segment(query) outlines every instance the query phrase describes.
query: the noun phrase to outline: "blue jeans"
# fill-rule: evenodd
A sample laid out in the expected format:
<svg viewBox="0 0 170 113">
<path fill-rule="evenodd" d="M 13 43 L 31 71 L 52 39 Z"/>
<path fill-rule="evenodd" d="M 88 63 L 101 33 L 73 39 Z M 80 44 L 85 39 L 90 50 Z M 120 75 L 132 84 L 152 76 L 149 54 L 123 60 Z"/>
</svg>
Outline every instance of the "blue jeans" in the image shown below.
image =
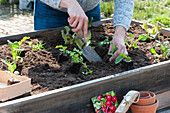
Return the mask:
<svg viewBox="0 0 170 113">
<path fill-rule="evenodd" d="M 34 29 L 37 30 L 47 29 L 52 28 L 64 26 L 68 26 L 69 25 L 67 20 L 69 16 L 68 13 L 62 12 L 51 7 L 47 5 L 39 0 L 35 0 L 34 17 Z M 93 21 L 96 21 L 101 20 L 101 17 L 100 2 L 95 8 L 87 12 L 85 12 L 88 17 L 93 17 Z"/>
</svg>

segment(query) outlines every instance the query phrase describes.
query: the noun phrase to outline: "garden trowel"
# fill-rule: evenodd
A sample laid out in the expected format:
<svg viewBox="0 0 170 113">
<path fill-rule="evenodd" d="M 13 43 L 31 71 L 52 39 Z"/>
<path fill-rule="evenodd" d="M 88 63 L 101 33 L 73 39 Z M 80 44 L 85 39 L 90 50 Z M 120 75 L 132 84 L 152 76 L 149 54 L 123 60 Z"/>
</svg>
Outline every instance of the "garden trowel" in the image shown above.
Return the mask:
<svg viewBox="0 0 170 113">
<path fill-rule="evenodd" d="M 95 50 L 90 46 L 88 45 L 90 44 L 87 44 L 83 37 L 83 31 L 81 30 L 77 32 L 78 36 L 78 39 L 79 37 L 84 44 L 85 45 L 87 45 L 81 48 L 79 47 L 81 50 L 84 57 L 90 62 L 102 61 L 101 57 L 97 54 Z"/>
</svg>

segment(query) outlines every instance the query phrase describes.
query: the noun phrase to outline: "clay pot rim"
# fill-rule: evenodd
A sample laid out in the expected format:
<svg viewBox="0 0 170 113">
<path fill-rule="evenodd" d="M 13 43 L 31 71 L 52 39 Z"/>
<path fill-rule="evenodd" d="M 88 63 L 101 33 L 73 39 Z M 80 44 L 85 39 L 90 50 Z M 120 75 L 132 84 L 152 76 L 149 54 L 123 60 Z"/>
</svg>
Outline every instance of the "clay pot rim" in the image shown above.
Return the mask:
<svg viewBox="0 0 170 113">
<path fill-rule="evenodd" d="M 133 109 L 135 107 L 149 107 L 154 106 L 159 104 L 159 100 L 157 99 L 156 99 L 154 104 L 146 105 L 141 105 L 133 104 L 129 107 Z"/>
<path fill-rule="evenodd" d="M 146 92 L 150 94 L 151 95 L 150 98 L 140 98 L 140 100 L 147 100 L 153 98 L 155 98 L 156 94 L 155 96 L 155 93 L 148 91 L 140 91 L 140 94 L 142 92 Z M 152 95 L 153 95 L 153 96 L 152 97 Z"/>
</svg>

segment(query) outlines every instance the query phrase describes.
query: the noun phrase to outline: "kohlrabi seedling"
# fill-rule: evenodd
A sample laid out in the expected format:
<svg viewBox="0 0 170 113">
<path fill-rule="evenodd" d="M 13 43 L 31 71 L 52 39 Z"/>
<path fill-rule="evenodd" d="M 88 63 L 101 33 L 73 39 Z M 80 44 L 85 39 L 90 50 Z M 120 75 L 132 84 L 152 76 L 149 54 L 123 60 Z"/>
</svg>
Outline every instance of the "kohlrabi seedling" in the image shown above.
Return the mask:
<svg viewBox="0 0 170 113">
<path fill-rule="evenodd" d="M 127 39 L 124 40 L 126 45 L 128 46 L 128 48 L 134 47 L 132 48 L 137 48 L 137 46 L 136 42 L 141 41 L 145 41 L 147 39 L 145 35 L 140 35 L 138 39 L 135 41 L 134 42 L 133 34 L 129 33 L 130 38 L 131 36 L 131 40 L 130 44 L 125 40 Z"/>
<path fill-rule="evenodd" d="M 21 48 L 23 41 L 28 40 L 26 39 L 30 39 L 30 37 L 24 37 L 21 41 L 17 42 L 16 40 L 13 44 L 11 41 L 7 40 L 8 43 L 11 48 L 11 49 L 13 60 L 14 63 L 18 61 L 19 58 L 21 63 L 24 61 L 23 60 L 20 56 L 21 52 L 25 49 L 21 49 Z"/>
<path fill-rule="evenodd" d="M 120 55 L 116 58 L 115 63 L 116 64 L 117 64 L 123 60 L 124 58 L 126 62 L 130 62 L 131 61 L 131 57 L 129 57 L 122 53 L 120 53 Z M 114 56 L 115 51 L 119 48 L 118 47 L 114 47 L 116 46 L 112 43 L 111 42 L 112 47 L 112 51 L 110 51 L 109 55 Z"/>
<path fill-rule="evenodd" d="M 114 52 L 118 49 L 118 47 L 114 47 L 116 46 L 111 42 L 112 47 L 112 51 L 109 52 L 109 55 L 114 56 Z"/>
<path fill-rule="evenodd" d="M 167 45 L 170 43 L 167 41 L 162 44 L 161 43 L 160 41 L 156 40 L 157 43 L 158 41 L 158 46 L 161 47 L 162 51 L 162 56 L 157 53 L 154 48 L 151 48 L 151 51 L 152 53 L 157 55 L 158 57 L 159 55 L 159 58 L 169 59 L 170 55 L 170 50 Z"/>
<path fill-rule="evenodd" d="M 98 46 L 102 47 L 107 44 L 110 44 L 110 42 L 108 38 L 108 37 L 104 40 L 99 42 L 98 45 Z"/>
<path fill-rule="evenodd" d="M 124 58 L 126 62 L 130 62 L 131 61 L 131 57 L 129 57 L 122 53 L 119 54 L 121 55 L 116 58 L 115 63 L 116 64 L 120 63 Z"/>
</svg>

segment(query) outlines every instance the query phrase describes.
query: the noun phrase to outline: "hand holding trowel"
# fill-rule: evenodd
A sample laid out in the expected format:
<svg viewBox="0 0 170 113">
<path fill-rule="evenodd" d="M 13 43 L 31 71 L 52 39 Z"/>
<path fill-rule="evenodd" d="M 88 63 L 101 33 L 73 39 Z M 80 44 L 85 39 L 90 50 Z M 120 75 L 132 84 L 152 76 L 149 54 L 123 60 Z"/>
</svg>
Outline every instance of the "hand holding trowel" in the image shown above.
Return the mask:
<svg viewBox="0 0 170 113">
<path fill-rule="evenodd" d="M 95 50 L 90 46 L 89 45 L 88 41 L 87 43 L 85 39 L 84 41 L 83 35 L 83 31 L 81 30 L 77 32 L 78 37 L 76 38 L 80 39 L 76 41 L 80 41 L 78 43 L 82 43 L 84 44 L 80 47 L 81 46 L 78 46 L 80 50 L 81 49 L 83 56 L 90 62 L 102 61 L 101 57 L 97 54 Z M 77 43 L 75 44 L 79 45 Z"/>
</svg>

